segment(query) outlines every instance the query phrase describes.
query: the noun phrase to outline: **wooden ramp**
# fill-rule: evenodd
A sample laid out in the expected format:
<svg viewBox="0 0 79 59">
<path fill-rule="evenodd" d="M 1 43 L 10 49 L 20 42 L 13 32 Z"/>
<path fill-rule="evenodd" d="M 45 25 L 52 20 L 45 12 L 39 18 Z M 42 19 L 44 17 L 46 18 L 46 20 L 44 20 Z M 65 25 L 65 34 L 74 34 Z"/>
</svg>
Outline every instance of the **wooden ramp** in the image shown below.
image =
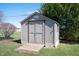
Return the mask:
<svg viewBox="0 0 79 59">
<path fill-rule="evenodd" d="M 26 44 L 18 48 L 17 47 L 17 51 L 27 51 L 34 52 L 38 52 L 45 46 L 42 44 L 37 44 L 29 43 L 27 44 Z"/>
</svg>

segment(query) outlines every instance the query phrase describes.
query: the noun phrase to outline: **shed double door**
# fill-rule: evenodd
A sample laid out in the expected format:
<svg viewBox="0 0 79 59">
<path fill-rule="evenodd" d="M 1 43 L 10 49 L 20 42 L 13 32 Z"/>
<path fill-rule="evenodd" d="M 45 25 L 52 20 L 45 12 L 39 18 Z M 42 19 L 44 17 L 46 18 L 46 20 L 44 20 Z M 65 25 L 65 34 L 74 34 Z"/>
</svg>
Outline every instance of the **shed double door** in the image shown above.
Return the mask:
<svg viewBox="0 0 79 59">
<path fill-rule="evenodd" d="M 43 34 L 44 30 L 43 29 L 43 21 L 31 21 L 33 22 L 29 22 L 29 43 L 43 43 L 43 36 L 44 38 Z"/>
</svg>

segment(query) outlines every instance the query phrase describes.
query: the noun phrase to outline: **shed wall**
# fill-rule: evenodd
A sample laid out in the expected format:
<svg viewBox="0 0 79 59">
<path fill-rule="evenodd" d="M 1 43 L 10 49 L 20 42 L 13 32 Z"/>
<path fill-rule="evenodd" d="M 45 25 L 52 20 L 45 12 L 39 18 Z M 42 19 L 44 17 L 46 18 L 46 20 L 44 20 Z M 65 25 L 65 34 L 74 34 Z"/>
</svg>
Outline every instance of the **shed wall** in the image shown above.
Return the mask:
<svg viewBox="0 0 79 59">
<path fill-rule="evenodd" d="M 22 44 L 26 44 L 28 41 L 28 25 L 27 27 L 28 24 L 25 25 L 24 23 L 22 26 L 21 24 L 21 40 Z"/>
<path fill-rule="evenodd" d="M 53 31 L 54 25 L 53 27 L 54 22 L 53 24 L 52 20 L 48 19 L 46 19 L 45 24 L 45 39 L 46 47 L 53 47 L 53 42 L 54 38 L 53 34 L 54 35 Z"/>
</svg>

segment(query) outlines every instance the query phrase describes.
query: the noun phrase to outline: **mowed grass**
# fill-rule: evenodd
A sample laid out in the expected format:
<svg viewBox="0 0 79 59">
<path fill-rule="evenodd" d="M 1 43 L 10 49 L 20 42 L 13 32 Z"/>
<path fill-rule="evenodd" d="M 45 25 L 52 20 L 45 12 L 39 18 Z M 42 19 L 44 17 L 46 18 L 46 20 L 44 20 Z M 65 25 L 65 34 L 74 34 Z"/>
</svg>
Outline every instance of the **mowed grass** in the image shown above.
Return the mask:
<svg viewBox="0 0 79 59">
<path fill-rule="evenodd" d="M 79 56 L 79 44 L 68 44 L 62 43 L 57 47 L 59 48 L 44 48 L 40 50 L 38 54 L 25 52 L 26 51 L 16 51 L 16 47 L 17 49 L 20 45 L 21 47 L 21 44 L 13 41 L 6 40 L 2 40 L 1 42 L 0 40 L 0 56 Z M 11 39 L 13 40 L 16 40 L 20 39 L 20 32 L 16 32 L 11 36 L 15 39 Z"/>
<path fill-rule="evenodd" d="M 16 32 L 12 35 L 10 36 L 14 38 L 14 40 L 20 40 L 21 38 L 21 32 Z"/>
</svg>

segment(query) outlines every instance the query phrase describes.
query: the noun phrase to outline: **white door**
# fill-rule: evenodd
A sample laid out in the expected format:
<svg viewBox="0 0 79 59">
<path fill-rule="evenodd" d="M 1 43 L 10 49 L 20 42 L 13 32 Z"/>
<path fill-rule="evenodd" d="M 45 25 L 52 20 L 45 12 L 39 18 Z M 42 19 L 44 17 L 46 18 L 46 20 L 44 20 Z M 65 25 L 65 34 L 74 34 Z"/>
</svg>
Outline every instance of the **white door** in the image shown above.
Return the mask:
<svg viewBox="0 0 79 59">
<path fill-rule="evenodd" d="M 42 21 L 38 21 L 36 22 L 29 22 L 29 42 L 32 43 L 43 43 L 43 22 Z"/>
</svg>

